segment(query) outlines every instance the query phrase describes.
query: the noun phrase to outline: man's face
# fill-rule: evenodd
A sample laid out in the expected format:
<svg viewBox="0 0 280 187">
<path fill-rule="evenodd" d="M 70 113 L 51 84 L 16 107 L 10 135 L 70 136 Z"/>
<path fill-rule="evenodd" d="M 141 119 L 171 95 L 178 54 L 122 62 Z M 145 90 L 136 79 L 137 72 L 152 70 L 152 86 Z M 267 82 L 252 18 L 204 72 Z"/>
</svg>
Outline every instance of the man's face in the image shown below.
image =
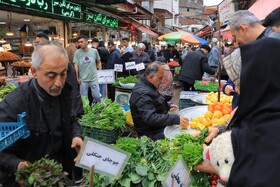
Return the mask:
<svg viewBox="0 0 280 187">
<path fill-rule="evenodd" d="M 242 24 L 239 26 L 239 30 L 232 28 L 234 29 L 230 29 L 232 36 L 235 37 L 236 41 L 240 44 L 248 43 L 248 42 L 256 40 L 256 38 L 253 38 L 252 32 L 251 34 L 250 31 L 250 26 Z"/>
<path fill-rule="evenodd" d="M 81 49 L 86 49 L 88 44 L 88 41 L 83 38 L 82 38 L 78 40 L 79 45 Z"/>
<path fill-rule="evenodd" d="M 36 46 L 40 44 L 42 44 L 42 45 L 47 43 L 49 41 L 45 39 L 47 38 L 42 38 L 36 37 L 35 41 L 34 42 L 35 47 Z"/>
<path fill-rule="evenodd" d="M 94 48 L 98 48 L 99 44 L 98 42 L 92 42 L 92 47 Z"/>
<path fill-rule="evenodd" d="M 122 45 L 126 47 L 130 44 L 129 43 L 127 40 L 122 40 Z"/>
<path fill-rule="evenodd" d="M 145 49 L 145 47 L 141 47 L 143 48 L 138 48 L 137 52 L 138 50 L 138 54 L 139 56 L 143 54 Z"/>
<path fill-rule="evenodd" d="M 160 85 L 164 76 L 164 66 L 160 66 L 159 71 L 154 75 L 149 75 L 148 78 L 149 82 L 150 82 L 157 88 L 159 88 Z"/>
<path fill-rule="evenodd" d="M 113 51 L 115 48 L 115 46 L 113 45 L 108 45 L 107 48 L 109 52 Z"/>
<path fill-rule="evenodd" d="M 65 83 L 67 75 L 67 61 L 64 55 L 62 53 L 60 56 L 56 57 L 57 56 L 46 55 L 43 61 L 38 70 L 33 69 L 32 67 L 32 73 L 35 79 L 37 79 L 39 86 L 45 90 L 48 94 L 52 96 L 56 96 L 60 95 Z"/>
</svg>

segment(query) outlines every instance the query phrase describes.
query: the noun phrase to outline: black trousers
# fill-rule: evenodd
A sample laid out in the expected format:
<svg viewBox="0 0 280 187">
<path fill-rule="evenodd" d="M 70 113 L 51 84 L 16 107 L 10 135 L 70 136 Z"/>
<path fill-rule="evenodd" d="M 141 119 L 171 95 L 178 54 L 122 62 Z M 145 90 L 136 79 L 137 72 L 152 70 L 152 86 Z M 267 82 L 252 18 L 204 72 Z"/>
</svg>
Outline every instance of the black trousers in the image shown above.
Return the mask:
<svg viewBox="0 0 280 187">
<path fill-rule="evenodd" d="M 190 84 L 185 82 L 182 82 L 184 92 L 185 91 L 191 91 L 189 90 L 194 91 L 195 91 L 194 84 Z"/>
</svg>

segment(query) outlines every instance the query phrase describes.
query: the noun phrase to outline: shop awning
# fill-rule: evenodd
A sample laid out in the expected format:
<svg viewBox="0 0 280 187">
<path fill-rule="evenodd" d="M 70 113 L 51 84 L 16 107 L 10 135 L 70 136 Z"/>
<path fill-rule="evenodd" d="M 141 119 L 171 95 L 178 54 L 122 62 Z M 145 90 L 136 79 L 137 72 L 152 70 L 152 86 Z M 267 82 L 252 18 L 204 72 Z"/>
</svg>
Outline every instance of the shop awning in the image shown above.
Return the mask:
<svg viewBox="0 0 280 187">
<path fill-rule="evenodd" d="M 254 14 L 261 20 L 262 20 L 271 12 L 275 9 L 279 7 L 280 5 L 280 1 L 278 0 L 257 0 L 248 10 Z"/>
<path fill-rule="evenodd" d="M 208 26 L 206 26 L 203 28 L 195 32 L 195 36 L 196 35 L 200 37 L 202 37 L 206 35 L 206 34 L 210 34 L 212 31 L 212 27 L 207 25 Z"/>
<path fill-rule="evenodd" d="M 142 25 L 138 22 L 136 21 L 132 21 L 132 25 L 137 29 L 142 32 L 148 34 L 152 37 L 154 38 L 158 38 L 159 35 L 158 34 L 154 32 Z"/>
<path fill-rule="evenodd" d="M 226 28 L 220 30 L 221 36 L 222 39 L 225 40 L 233 39 L 233 37 L 229 29 L 230 29 L 229 26 L 226 26 Z M 213 33 L 213 37 L 214 37 L 218 38 L 219 36 L 219 31 L 217 31 Z"/>
</svg>

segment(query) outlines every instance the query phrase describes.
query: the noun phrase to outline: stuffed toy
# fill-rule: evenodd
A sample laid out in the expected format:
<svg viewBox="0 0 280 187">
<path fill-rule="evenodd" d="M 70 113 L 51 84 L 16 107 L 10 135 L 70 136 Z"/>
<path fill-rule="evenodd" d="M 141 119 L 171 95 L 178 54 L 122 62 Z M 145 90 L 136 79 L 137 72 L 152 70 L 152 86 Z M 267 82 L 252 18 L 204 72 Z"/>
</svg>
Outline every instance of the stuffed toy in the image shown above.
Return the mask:
<svg viewBox="0 0 280 187">
<path fill-rule="evenodd" d="M 216 187 L 220 186 L 224 186 L 227 182 L 228 181 L 232 166 L 234 162 L 234 158 L 232 145 L 231 138 L 231 131 L 226 131 L 228 132 L 225 132 L 213 139 L 210 145 L 204 148 L 203 154 L 203 158 L 206 162 L 210 162 L 210 163 L 219 173 L 220 179 Z"/>
</svg>

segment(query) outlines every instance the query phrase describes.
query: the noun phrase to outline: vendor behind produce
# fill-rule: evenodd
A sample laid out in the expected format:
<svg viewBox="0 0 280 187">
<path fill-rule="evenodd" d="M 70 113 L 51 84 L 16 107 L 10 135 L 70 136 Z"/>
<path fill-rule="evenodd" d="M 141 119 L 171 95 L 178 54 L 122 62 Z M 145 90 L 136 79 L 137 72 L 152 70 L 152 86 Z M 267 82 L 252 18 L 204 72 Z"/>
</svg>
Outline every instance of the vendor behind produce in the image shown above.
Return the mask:
<svg viewBox="0 0 280 187">
<path fill-rule="evenodd" d="M 33 66 L 30 68 L 34 78 L 29 81 L 22 84 L 5 98 L 0 104 L 0 122 L 13 122 L 17 121 L 17 115 L 23 112 L 27 113 L 26 123 L 31 134 L 28 138 L 19 140 L 11 146 L 0 152 L 0 183 L 4 186 L 18 186 L 14 177 L 15 172 L 19 169 L 27 166 L 27 161 L 33 162 L 41 158 L 46 155 L 62 164 L 64 171 L 68 172 L 71 178 L 73 163 L 73 157 L 71 152 L 71 148 L 79 151 L 83 143 L 81 134 L 81 130 L 77 120 L 77 116 L 74 115 L 72 102 L 71 98 L 72 86 L 66 82 L 68 61 L 68 57 L 66 51 L 60 46 L 46 44 L 42 46 L 38 46 L 32 54 L 32 60 Z"/>
<path fill-rule="evenodd" d="M 157 89 L 162 81 L 164 74 L 164 67 L 165 63 L 157 62 L 150 63 L 147 67 L 144 74 L 140 79 L 138 83 L 134 87 L 130 99 L 130 106 L 134 124 L 136 132 L 140 136 L 146 135 L 147 136 L 154 140 L 161 139 L 165 137 L 163 132 L 165 127 L 170 125 L 179 124 L 183 127 L 189 122 L 188 118 L 172 114 L 168 114 L 168 110 L 175 110 L 179 107 L 173 104 L 169 106 L 168 105 L 165 98 L 157 90 Z"/>
</svg>

